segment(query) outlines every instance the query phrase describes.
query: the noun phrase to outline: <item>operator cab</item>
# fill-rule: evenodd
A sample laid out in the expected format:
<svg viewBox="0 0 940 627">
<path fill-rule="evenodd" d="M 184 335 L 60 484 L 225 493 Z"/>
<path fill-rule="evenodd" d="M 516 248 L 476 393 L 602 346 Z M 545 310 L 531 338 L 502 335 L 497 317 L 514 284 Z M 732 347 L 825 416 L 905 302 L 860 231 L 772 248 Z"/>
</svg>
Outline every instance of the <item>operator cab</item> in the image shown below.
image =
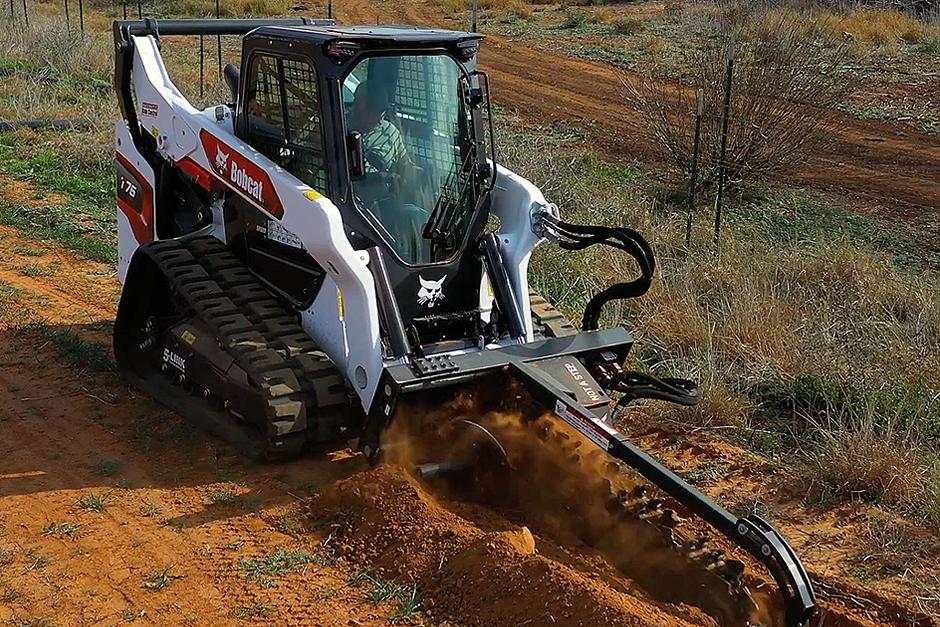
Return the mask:
<svg viewBox="0 0 940 627">
<path fill-rule="evenodd" d="M 482 263 L 477 254 L 459 254 L 478 239 L 486 223 L 493 173 L 485 135 L 489 115 L 485 76 L 475 70 L 481 34 L 409 27 L 266 26 L 245 36 L 237 99 L 236 133 L 260 152 L 339 206 L 349 239 L 357 250 L 380 246 L 404 322 L 422 341 L 478 337 Z M 274 221 L 261 220 L 245 227 L 248 265 L 271 286 L 299 306 L 309 304 L 323 279 L 323 272 Z"/>
</svg>

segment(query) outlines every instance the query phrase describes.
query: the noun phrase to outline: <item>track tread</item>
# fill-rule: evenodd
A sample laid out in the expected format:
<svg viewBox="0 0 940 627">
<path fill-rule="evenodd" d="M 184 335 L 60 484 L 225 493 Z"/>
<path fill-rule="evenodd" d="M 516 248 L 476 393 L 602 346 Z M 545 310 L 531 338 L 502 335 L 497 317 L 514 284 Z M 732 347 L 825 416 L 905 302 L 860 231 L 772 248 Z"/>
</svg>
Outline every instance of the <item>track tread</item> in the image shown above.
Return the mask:
<svg viewBox="0 0 940 627">
<path fill-rule="evenodd" d="M 172 299 L 180 313 L 197 320 L 214 334 L 219 344 L 245 372 L 264 400 L 266 433 L 258 434 L 263 443 L 262 455 L 269 459 L 279 459 L 296 455 L 309 440 L 321 441 L 336 436 L 336 421 L 317 420 L 325 410 L 345 406 L 348 400 L 345 380 L 329 359 L 303 330 L 295 313 L 289 311 L 261 285 L 250 270 L 221 241 L 209 236 L 193 236 L 175 240 L 161 240 L 141 247 L 138 254 L 146 254 L 156 263 L 167 282 Z"/>
</svg>

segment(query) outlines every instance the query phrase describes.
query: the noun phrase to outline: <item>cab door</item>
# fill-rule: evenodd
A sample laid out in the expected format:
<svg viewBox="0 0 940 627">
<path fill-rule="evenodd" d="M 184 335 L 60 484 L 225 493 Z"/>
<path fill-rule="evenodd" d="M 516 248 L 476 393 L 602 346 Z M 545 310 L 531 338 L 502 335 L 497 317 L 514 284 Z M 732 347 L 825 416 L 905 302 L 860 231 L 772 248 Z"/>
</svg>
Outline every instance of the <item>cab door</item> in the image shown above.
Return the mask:
<svg viewBox="0 0 940 627">
<path fill-rule="evenodd" d="M 321 194 L 328 195 L 330 178 L 324 144 L 320 87 L 315 67 L 306 59 L 273 51 L 255 50 L 247 58 L 235 132 L 244 140 L 269 159 Z M 299 238 L 278 223 L 258 212 L 247 211 L 245 215 L 245 243 L 247 264 L 268 286 L 300 308 L 306 307 L 313 300 L 324 278 L 324 271 L 305 250 Z"/>
</svg>

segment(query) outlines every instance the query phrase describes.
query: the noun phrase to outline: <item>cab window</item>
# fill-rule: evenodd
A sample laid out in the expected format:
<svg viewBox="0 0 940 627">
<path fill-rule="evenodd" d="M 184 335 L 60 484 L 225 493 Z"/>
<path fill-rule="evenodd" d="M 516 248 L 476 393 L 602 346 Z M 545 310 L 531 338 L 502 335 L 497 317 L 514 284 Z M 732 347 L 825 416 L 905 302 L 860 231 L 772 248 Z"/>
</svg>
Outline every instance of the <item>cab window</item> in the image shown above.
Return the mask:
<svg viewBox="0 0 940 627">
<path fill-rule="evenodd" d="M 476 197 L 465 152 L 460 149 L 467 141 L 465 111 L 461 105 L 461 71 L 456 61 L 446 54 L 371 57 L 364 59 L 344 79 L 343 92 L 347 129 L 362 134 L 365 174 L 352 181 L 355 204 L 374 224 L 395 253 L 407 264 L 421 264 L 445 261 L 451 258 L 462 245 Z M 431 219 L 443 225 L 440 238 L 424 237 L 425 227 Z"/>
<path fill-rule="evenodd" d="M 252 60 L 249 71 L 248 89 L 245 108 L 247 123 L 247 138 L 249 143 L 274 162 L 314 189 L 325 195 L 329 194 L 329 183 L 324 150 L 319 89 L 315 69 L 305 61 L 262 54 L 258 54 Z"/>
</svg>

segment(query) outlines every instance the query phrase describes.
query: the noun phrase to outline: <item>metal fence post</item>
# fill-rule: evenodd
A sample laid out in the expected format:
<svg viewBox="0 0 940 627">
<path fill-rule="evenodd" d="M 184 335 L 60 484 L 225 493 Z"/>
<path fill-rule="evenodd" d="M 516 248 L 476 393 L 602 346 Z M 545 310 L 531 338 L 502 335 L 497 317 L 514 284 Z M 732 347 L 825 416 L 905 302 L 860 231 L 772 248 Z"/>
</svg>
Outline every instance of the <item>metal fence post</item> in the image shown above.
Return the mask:
<svg viewBox="0 0 940 627">
<path fill-rule="evenodd" d="M 137 0 L 138 19 L 142 19 L 142 5 L 141 0 Z"/>
<path fill-rule="evenodd" d="M 10 14 L 11 24 L 15 24 L 16 22 L 14 0 L 10 0 Z"/>
<path fill-rule="evenodd" d="M 79 15 L 80 31 L 84 34 L 84 27 L 83 4 L 83 0 L 78 0 L 79 8 Z"/>
<path fill-rule="evenodd" d="M 200 97 L 202 98 L 204 95 L 204 36 L 200 34 L 199 39 L 200 61 Z"/>
<path fill-rule="evenodd" d="M 693 216 L 695 201 L 695 195 L 697 184 L 697 174 L 699 155 L 701 124 L 703 114 L 704 102 L 704 89 L 700 87 L 697 91 L 694 126 L 693 143 L 691 162 L 688 196 L 688 209 L 685 244 L 687 249 L 690 246 Z"/>
<path fill-rule="evenodd" d="M 334 1 L 330 0 L 328 2 L 328 13 L 327 18 L 332 20 L 333 16 L 333 2 Z"/>
<path fill-rule="evenodd" d="M 122 5 L 123 19 L 127 21 L 127 0 L 122 0 Z"/>
<path fill-rule="evenodd" d="M 23 5 L 24 17 L 25 25 L 28 29 L 29 25 L 29 21 L 27 4 L 27 0 L 23 0 Z"/>
<path fill-rule="evenodd" d="M 217 35 L 217 40 L 218 64 L 218 74 L 220 82 L 222 79 L 222 56 L 221 35 Z M 220 0 L 216 0 L 215 4 L 216 10 L 216 19 L 220 19 Z"/>
<path fill-rule="evenodd" d="M 727 138 L 729 126 L 731 109 L 731 97 L 734 54 L 734 40 L 733 37 L 727 48 L 725 63 L 724 95 L 721 123 L 719 157 L 718 184 L 715 207 L 714 246 L 717 254 L 720 236 L 722 208 L 727 166 L 726 160 L 727 144 Z"/>
<path fill-rule="evenodd" d="M 472 33 L 477 31 L 477 20 L 478 0 L 472 0 L 472 10 L 471 29 Z"/>
<path fill-rule="evenodd" d="M 71 32 L 70 18 L 69 9 L 69 4 L 68 0 L 64 0 L 65 16 L 67 28 L 67 32 L 70 36 Z"/>
</svg>

